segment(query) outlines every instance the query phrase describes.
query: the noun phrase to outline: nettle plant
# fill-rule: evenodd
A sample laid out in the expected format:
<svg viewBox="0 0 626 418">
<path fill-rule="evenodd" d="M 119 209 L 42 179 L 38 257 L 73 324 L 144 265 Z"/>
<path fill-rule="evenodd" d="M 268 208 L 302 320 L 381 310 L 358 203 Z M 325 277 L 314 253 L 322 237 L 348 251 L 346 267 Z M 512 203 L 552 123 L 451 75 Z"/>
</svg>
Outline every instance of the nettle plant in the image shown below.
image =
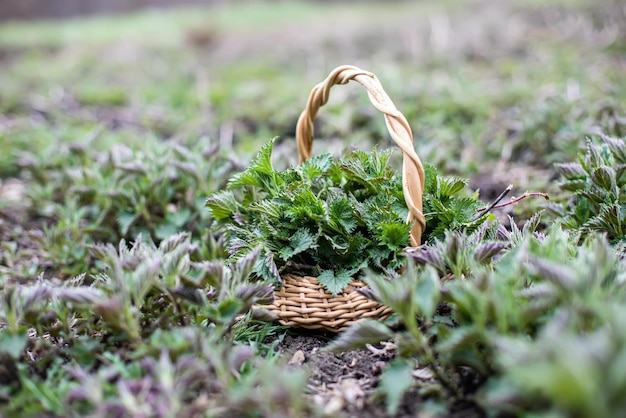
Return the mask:
<svg viewBox="0 0 626 418">
<path fill-rule="evenodd" d="M 54 416 L 190 416 L 198 414 L 213 416 L 283 416 L 303 416 L 309 408 L 302 399 L 307 377 L 302 371 L 289 370 L 280 364 L 272 348 L 264 348 L 262 341 L 278 328 L 266 325 L 260 330 L 255 328 L 254 318 L 248 312 L 252 306 L 272 301 L 272 287 L 247 280 L 256 262 L 258 250 L 228 266 L 221 262 L 193 261 L 199 256 L 188 233 L 180 233 L 160 242 L 158 246 L 142 238 L 131 244 L 122 241 L 119 246 L 107 245 L 92 246 L 91 250 L 102 263 L 102 271 L 93 277 L 81 275 L 54 288 L 42 280 L 31 286 L 7 284 L 0 298 L 0 415 Z M 262 383 L 278 375 L 280 383 L 268 386 Z"/>
<path fill-rule="evenodd" d="M 235 164 L 222 154 L 217 145 L 208 145 L 198 142 L 187 145 L 178 141 L 164 141 L 152 138 L 143 150 L 132 149 L 123 145 L 113 145 L 108 151 L 98 151 L 90 144 L 54 144 L 54 152 L 26 153 L 22 155 L 21 164 L 25 174 L 31 181 L 27 193 L 31 208 L 45 220 L 42 233 L 33 236 L 46 251 L 46 263 L 65 277 L 71 277 L 93 269 L 95 260 L 87 249 L 88 245 L 97 242 L 117 242 L 121 239 L 133 240 L 141 235 L 158 242 L 182 230 L 191 232 L 193 240 L 201 247 L 208 259 L 224 256 L 216 252 L 215 238 L 206 233 L 211 221 L 203 206 L 206 196 L 223 186 Z"/>
<path fill-rule="evenodd" d="M 562 189 L 574 192 L 574 196 L 566 205 L 562 222 L 565 227 L 580 230 L 584 236 L 592 231 L 605 232 L 611 242 L 626 241 L 626 144 L 623 139 L 600 135 L 601 143 L 588 141 L 585 151 L 579 153 L 578 162 L 557 164 L 554 166 L 564 179 L 560 184 Z"/>
<path fill-rule="evenodd" d="M 521 230 L 513 226 L 511 231 L 487 228 L 468 234 L 449 234 L 438 244 L 425 248 L 426 254 L 417 254 L 404 272 L 392 281 L 383 275 L 371 274 L 364 279 L 370 287 L 369 296 L 392 308 L 405 325 L 402 329 L 395 329 L 383 323 L 368 319 L 358 322 L 331 344 L 330 349 L 340 351 L 357 348 L 387 340 L 394 340 L 399 355 L 382 374 L 380 394 L 385 397 L 389 413 L 395 413 L 405 392 L 416 385 L 421 394 L 447 403 L 472 402 L 490 414 L 529 412 L 554 416 L 623 416 L 626 405 L 619 395 L 625 388 L 624 372 L 625 334 L 620 316 L 626 306 L 626 266 L 603 235 L 591 234 L 579 242 L 579 236 L 555 225 L 543 233 L 536 233 L 536 220 Z M 440 280 L 440 266 L 447 266 L 456 273 L 447 280 Z"/>
<path fill-rule="evenodd" d="M 158 241 L 182 230 L 190 231 L 196 237 L 203 235 L 208 225 L 208 217 L 204 208 L 204 201 L 207 195 L 222 187 L 233 169 L 233 163 L 219 152 L 219 148 L 216 144 L 208 146 L 199 142 L 189 145 L 180 142 L 151 139 L 143 150 L 135 150 L 123 145 L 113 145 L 109 151 L 94 151 L 89 145 L 73 144 L 57 146 L 52 158 L 48 158 L 47 153 L 22 155 L 21 165 L 33 181 L 33 185 L 29 189 L 29 197 L 40 214 L 62 222 L 78 207 L 80 217 L 76 222 L 96 241 L 116 242 L 123 238 L 132 239 L 142 234 Z"/>
<path fill-rule="evenodd" d="M 409 243 L 410 225 L 405 222 L 408 212 L 403 195 L 401 177 L 388 165 L 391 151 L 354 151 L 338 161 L 330 154 L 319 155 L 300 165 L 281 171 L 275 170 L 271 161 L 274 139 L 265 145 L 247 169 L 231 178 L 227 190 L 209 196 L 207 205 L 217 225 L 226 231 L 231 260 L 236 260 L 261 247 L 261 253 L 253 272 L 260 278 L 280 285 L 280 274 L 287 273 L 314 275 L 331 294 L 338 294 L 366 267 L 379 272 L 397 270 L 405 264 L 401 252 Z M 434 167 L 427 167 L 424 204 L 426 219 L 438 227 L 426 230 L 425 240 L 440 235 L 446 230 L 473 230 L 488 217 L 475 215 L 481 205 L 476 196 L 464 197 L 458 196 L 467 183 L 461 179 L 440 177 Z"/>
</svg>

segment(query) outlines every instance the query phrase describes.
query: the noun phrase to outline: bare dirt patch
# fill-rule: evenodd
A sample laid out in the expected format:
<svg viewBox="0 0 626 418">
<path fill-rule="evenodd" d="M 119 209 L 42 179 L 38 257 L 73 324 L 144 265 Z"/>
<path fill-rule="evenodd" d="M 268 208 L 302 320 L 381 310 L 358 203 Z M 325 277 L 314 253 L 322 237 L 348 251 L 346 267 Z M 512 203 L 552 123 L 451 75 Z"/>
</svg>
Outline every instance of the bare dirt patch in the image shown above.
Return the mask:
<svg viewBox="0 0 626 418">
<path fill-rule="evenodd" d="M 382 399 L 378 400 L 376 394 L 382 371 L 395 356 L 395 347 L 390 342 L 380 346 L 340 353 L 329 352 L 324 349 L 336 335 L 294 330 L 287 334 L 277 348 L 287 358 L 293 367 L 305 367 L 310 374 L 308 388 L 311 401 L 329 416 L 337 416 L 349 418 L 380 418 L 389 417 Z M 418 388 L 413 388 L 404 397 L 396 417 L 405 418 L 418 416 L 420 408 L 425 400 L 418 393 Z M 482 417 L 481 413 L 475 406 L 464 404 L 453 406 L 448 417 Z M 429 376 L 422 376 L 428 381 Z"/>
</svg>

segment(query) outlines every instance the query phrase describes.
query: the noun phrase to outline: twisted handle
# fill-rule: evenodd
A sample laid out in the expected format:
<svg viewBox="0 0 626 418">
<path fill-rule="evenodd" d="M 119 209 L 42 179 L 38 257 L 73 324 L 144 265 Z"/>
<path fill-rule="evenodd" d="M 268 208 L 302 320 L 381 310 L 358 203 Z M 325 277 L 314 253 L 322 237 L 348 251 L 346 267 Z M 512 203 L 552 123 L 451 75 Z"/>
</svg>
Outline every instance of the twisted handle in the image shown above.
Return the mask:
<svg viewBox="0 0 626 418">
<path fill-rule="evenodd" d="M 309 159 L 311 155 L 314 131 L 313 121 L 317 114 L 320 107 L 327 103 L 331 87 L 336 84 L 347 84 L 350 80 L 354 80 L 364 86 L 374 107 L 384 114 L 386 125 L 392 138 L 402 151 L 403 157 L 403 175 L 402 180 L 404 195 L 409 212 L 407 223 L 414 222 L 411 231 L 411 245 L 416 246 L 420 245 L 422 234 L 425 228 L 425 220 L 422 210 L 423 204 L 422 200 L 425 178 L 423 164 L 414 149 L 412 131 L 405 117 L 395 106 L 374 74 L 353 66 L 346 65 L 335 68 L 326 79 L 312 89 L 305 108 L 299 117 L 296 129 L 296 138 L 298 147 L 300 163 Z"/>
</svg>

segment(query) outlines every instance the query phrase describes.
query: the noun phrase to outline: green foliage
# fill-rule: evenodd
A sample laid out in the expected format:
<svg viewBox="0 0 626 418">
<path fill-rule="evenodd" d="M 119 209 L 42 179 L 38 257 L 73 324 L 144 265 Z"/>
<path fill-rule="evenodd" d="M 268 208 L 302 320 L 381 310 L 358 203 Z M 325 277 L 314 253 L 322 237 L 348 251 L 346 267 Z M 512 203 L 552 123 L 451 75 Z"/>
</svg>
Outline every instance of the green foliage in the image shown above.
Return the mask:
<svg viewBox="0 0 626 418">
<path fill-rule="evenodd" d="M 305 255 L 319 238 L 317 229 L 305 225 L 284 238 L 278 251 L 267 251 L 239 266 L 208 262 L 224 254 L 225 235 L 206 233 L 211 224 L 203 198 L 224 186 L 230 164 L 222 155 L 230 152 L 243 162 L 260 147 L 258 140 L 276 134 L 290 136 L 305 93 L 319 78 L 314 61 L 338 62 L 357 55 L 363 68 L 374 70 L 414 128 L 420 157 L 445 171 L 472 178 L 486 191 L 501 180 L 532 189 L 549 190 L 553 163 L 573 159 L 583 137 L 601 131 L 620 139 L 626 134 L 624 68 L 624 6 L 618 0 L 592 1 L 490 2 L 488 12 L 465 18 L 475 2 L 353 2 L 333 5 L 333 25 L 351 28 L 342 37 L 329 37 L 323 23 L 329 18 L 327 2 L 231 2 L 216 10 L 152 11 L 58 22 L 10 22 L 0 25 L 0 178 L 0 416 L 221 416 L 312 417 L 305 374 L 283 366 L 274 352 L 278 329 L 255 322 L 262 312 L 245 313 L 246 301 L 264 296 L 261 288 L 229 279 L 258 266 L 268 275 L 280 274 L 276 266 Z M 624 336 L 623 262 L 615 259 L 614 250 L 624 252 L 621 186 L 616 200 L 611 178 L 620 184 L 618 154 L 609 147 L 597 166 L 565 182 L 577 191 L 561 213 L 572 232 L 533 232 L 533 222 L 521 230 L 467 225 L 475 213 L 457 213 L 453 202 L 425 197 L 428 244 L 408 257 L 414 264 L 395 280 L 370 279 L 375 294 L 395 305 L 403 316 L 415 316 L 417 327 L 392 328 L 381 322 L 365 321 L 343 334 L 355 347 L 393 338 L 400 349 L 394 362 L 371 381 L 389 413 L 431 416 L 463 415 L 467 403 L 482 405 L 476 416 L 623 417 Z M 390 143 L 383 118 L 375 117 L 365 94 L 344 93 L 328 103 L 316 123 L 316 133 L 329 139 L 328 149 Z M 277 52 L 275 40 L 262 35 L 232 49 L 242 30 L 288 33 L 295 22 L 307 35 L 305 52 L 296 35 Z M 337 228 L 350 234 L 359 230 L 347 199 L 337 198 L 327 209 Z M 405 225 L 392 223 L 379 240 L 395 248 L 404 237 Z M 185 229 L 192 239 L 167 249 L 160 243 Z M 207 136 L 221 151 L 215 152 L 180 138 Z M 232 189 L 235 208 L 244 196 L 243 188 Z M 326 272 L 330 281 L 351 271 L 335 269 Z M 595 231 L 607 234 L 615 249 L 594 237 Z M 303 178 L 314 179 L 320 170 L 312 165 Z M 124 237 L 132 257 L 116 246 Z M 100 240 L 114 245 L 89 249 Z M 422 368 L 428 368 L 434 379 L 424 379 Z M 400 34 L 409 42 L 389 42 Z M 122 304 L 109 303 L 119 293 Z M 306 266 L 288 267 L 312 273 Z M 427 405 L 449 405 L 438 411 Z M 610 144 L 593 140 L 600 149 Z"/>
<path fill-rule="evenodd" d="M 66 416 L 90 414 L 105 416 L 113 414 L 163 416 L 164 412 L 185 416 L 193 415 L 197 409 L 212 416 L 264 416 L 300 416 L 309 408 L 302 399 L 306 376 L 304 372 L 284 369 L 275 356 L 261 357 L 270 350 L 259 338 L 271 337 L 279 330 L 275 327 L 255 332 L 252 316 L 247 314 L 252 306 L 272 301 L 272 286 L 252 283 L 248 280 L 259 254 L 258 249 L 228 266 L 220 262 L 193 261 L 196 255 L 189 233 L 180 233 L 155 244 L 140 239 L 132 244 L 122 240 L 118 247 L 107 245 L 91 246 L 91 251 L 102 267 L 101 272 L 91 278 L 83 275 L 67 281 L 61 287 L 53 287 L 43 281 L 31 286 L 7 285 L 0 301 L 0 382 L 10 382 L 0 390 L 0 414 L 12 416 L 20 412 L 32 416 L 51 414 Z M 25 362 L 27 350 L 36 350 L 38 359 L 30 365 Z M 202 396 L 211 396 L 211 405 L 194 405 L 192 401 Z M 267 380 L 276 378 L 278 373 L 280 382 L 273 385 L 261 384 Z"/>
<path fill-rule="evenodd" d="M 606 233 L 611 242 L 626 241 L 626 145 L 623 138 L 618 138 L 602 135 L 600 143 L 588 141 L 585 151 L 579 154 L 578 162 L 556 164 L 555 167 L 564 179 L 560 184 L 561 188 L 575 194 L 566 205 L 563 225 L 569 228 L 578 229 L 585 235 L 592 231 L 600 231 Z"/>
<path fill-rule="evenodd" d="M 115 145 L 106 152 L 93 151 L 88 144 L 58 145 L 53 158 L 26 153 L 22 159 L 22 166 L 29 174 L 34 183 L 29 190 L 29 197 L 40 214 L 62 222 L 69 217 L 71 212 L 79 211 L 79 217 L 95 242 L 103 240 L 116 242 L 123 238 L 135 239 L 140 233 L 155 240 L 161 240 L 183 229 L 189 230 L 196 236 L 200 236 L 208 225 L 208 219 L 203 208 L 203 197 L 219 188 L 232 168 L 232 164 L 220 154 L 216 146 L 207 146 L 198 142 L 190 146 L 173 141 L 150 140 L 148 146 L 140 151 L 121 145 Z"/>
<path fill-rule="evenodd" d="M 199 143 L 189 146 L 173 141 L 168 142 L 153 140 L 146 149 L 139 151 L 118 144 L 104 152 L 95 151 L 87 144 L 55 145 L 56 149 L 52 158 L 43 155 L 23 154 L 21 162 L 32 183 L 27 191 L 33 210 L 46 220 L 42 234 L 36 238 L 47 251 L 47 256 L 65 276 L 77 275 L 93 268 L 94 261 L 87 249 L 88 245 L 98 242 L 116 242 L 123 238 L 134 239 L 141 234 L 158 242 L 182 230 L 190 231 L 195 242 L 200 242 L 210 258 L 222 255 L 206 233 L 211 221 L 203 208 L 204 197 L 225 184 L 225 178 L 232 168 L 232 163 L 218 152 L 217 146 L 207 147 Z"/>
<path fill-rule="evenodd" d="M 425 168 L 425 187 L 423 199 L 423 211 L 427 219 L 427 227 L 425 233 L 426 238 L 441 238 L 446 232 L 457 231 L 466 231 L 471 232 L 485 221 L 486 216 L 477 216 L 477 212 L 484 204 L 478 200 L 478 195 L 463 197 L 456 196 L 467 186 L 468 180 L 456 177 L 441 177 L 435 167 L 427 164 Z"/>
<path fill-rule="evenodd" d="M 500 387 L 485 392 L 485 404 L 505 410 L 519 411 L 533 404 L 547 405 L 546 409 L 555 416 L 585 416 L 622 417 L 626 412 L 626 404 L 622 395 L 626 389 L 624 359 L 626 355 L 625 304 L 611 301 L 601 310 L 595 312 L 602 325 L 590 330 L 581 330 L 577 315 L 566 312 L 552 318 L 535 340 L 519 338 L 510 339 L 504 338 L 497 342 L 498 351 L 496 356 L 504 371 L 504 376 L 494 383 Z"/>
<path fill-rule="evenodd" d="M 621 343 L 626 335 L 617 325 L 618 313 L 626 308 L 626 265 L 604 238 L 592 234 L 578 246 L 577 237 L 554 226 L 544 234 L 533 232 L 536 221 L 525 229 L 508 231 L 500 227 L 494 239 L 484 231 L 471 234 L 448 234 L 444 240 L 413 255 L 413 260 L 427 267 L 410 265 L 401 276 L 391 281 L 379 275 L 371 274 L 365 279 L 371 288 L 369 296 L 391 307 L 406 326 L 405 330 L 395 331 L 383 324 L 365 321 L 356 325 L 331 344 L 330 349 L 345 350 L 393 337 L 399 353 L 409 364 L 414 359 L 430 368 L 440 389 L 449 401 L 470 400 L 488 410 L 513 412 L 518 410 L 564 413 L 583 416 L 622 416 L 624 408 L 617 393 L 623 391 L 623 379 L 606 380 L 605 375 L 622 376 L 626 370 L 620 356 L 623 350 Z M 437 270 L 449 266 L 455 272 L 452 279 L 441 282 Z M 427 383 L 419 389 L 425 394 L 432 394 L 433 388 Z"/>
<path fill-rule="evenodd" d="M 218 226 L 225 229 L 230 240 L 231 259 L 236 260 L 253 249 L 261 247 L 263 255 L 254 272 L 263 279 L 279 283 L 281 273 L 304 273 L 316 275 L 321 284 L 333 294 L 339 294 L 363 267 L 368 267 L 379 272 L 396 270 L 404 264 L 400 253 L 409 243 L 410 226 L 405 222 L 408 212 L 403 196 L 401 179 L 389 165 L 390 151 L 353 152 L 342 160 L 334 160 L 331 154 L 319 155 L 297 167 L 278 172 L 273 168 L 271 158 L 274 140 L 264 146 L 246 170 L 229 179 L 228 190 L 216 193 L 207 199 L 207 205 Z M 425 208 L 429 224 L 437 225 L 424 238 L 433 238 L 447 230 L 473 230 L 485 220 L 485 216 L 476 217 L 476 210 L 483 205 L 474 197 L 457 197 L 467 183 L 461 179 L 440 177 L 433 166 L 427 168 Z"/>
</svg>

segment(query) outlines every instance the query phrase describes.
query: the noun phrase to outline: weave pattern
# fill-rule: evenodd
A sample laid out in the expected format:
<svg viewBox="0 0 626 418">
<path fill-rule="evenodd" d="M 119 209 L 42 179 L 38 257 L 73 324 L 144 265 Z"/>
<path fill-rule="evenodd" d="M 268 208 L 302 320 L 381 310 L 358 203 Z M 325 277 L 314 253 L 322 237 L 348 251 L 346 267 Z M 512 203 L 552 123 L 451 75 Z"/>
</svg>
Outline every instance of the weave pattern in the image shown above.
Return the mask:
<svg viewBox="0 0 626 418">
<path fill-rule="evenodd" d="M 275 290 L 273 304 L 263 307 L 279 317 L 278 322 L 286 326 L 313 329 L 322 329 L 333 332 L 340 332 L 357 320 L 363 318 L 374 318 L 382 320 L 388 317 L 391 313 L 390 309 L 378 303 L 367 298 L 355 290 L 367 287 L 364 283 L 357 280 L 352 282 L 342 294 L 334 297 L 327 292 L 319 283 L 316 278 L 308 276 L 303 277 L 290 274 L 282 276 L 283 288 Z"/>
</svg>

